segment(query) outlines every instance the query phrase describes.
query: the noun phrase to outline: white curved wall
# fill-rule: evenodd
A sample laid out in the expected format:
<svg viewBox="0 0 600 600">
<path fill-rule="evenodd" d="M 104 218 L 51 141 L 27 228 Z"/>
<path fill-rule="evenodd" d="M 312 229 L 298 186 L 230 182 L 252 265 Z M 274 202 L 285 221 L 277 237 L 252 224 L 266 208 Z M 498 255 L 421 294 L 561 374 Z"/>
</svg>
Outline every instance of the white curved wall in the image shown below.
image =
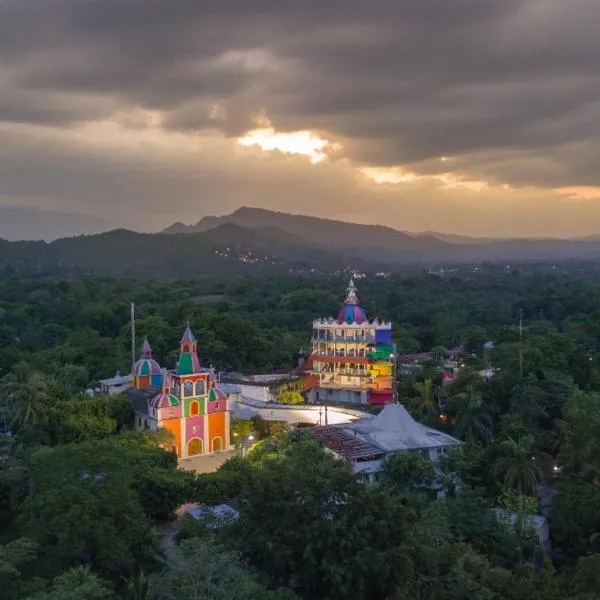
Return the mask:
<svg viewBox="0 0 600 600">
<path fill-rule="evenodd" d="M 284 421 L 292 424 L 301 423 L 325 424 L 325 408 L 318 406 L 285 406 L 278 404 L 262 402 L 245 397 L 237 398 L 230 396 L 231 415 L 237 418 L 247 419 L 257 415 L 266 420 L 279 421 Z M 371 416 L 370 414 L 356 410 L 327 406 L 327 424 L 333 425 L 347 423 L 362 418 Z"/>
</svg>

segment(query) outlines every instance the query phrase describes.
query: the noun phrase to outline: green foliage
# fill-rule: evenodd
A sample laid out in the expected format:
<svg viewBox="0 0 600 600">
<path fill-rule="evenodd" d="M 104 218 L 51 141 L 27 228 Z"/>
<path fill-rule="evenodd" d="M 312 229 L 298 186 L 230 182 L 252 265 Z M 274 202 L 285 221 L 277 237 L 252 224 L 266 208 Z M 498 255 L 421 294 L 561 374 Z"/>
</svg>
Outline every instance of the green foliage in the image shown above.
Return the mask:
<svg viewBox="0 0 600 600">
<path fill-rule="evenodd" d="M 434 468 L 431 462 L 426 458 L 417 452 L 398 452 L 392 456 L 386 461 L 382 475 L 384 481 L 398 490 L 407 491 L 422 487 L 431 485 L 435 476 Z"/>
<path fill-rule="evenodd" d="M 402 542 L 410 517 L 406 507 L 384 489 L 358 483 L 345 464 L 329 456 L 311 438 L 298 435 L 275 443 L 250 455 L 255 470 L 242 495 L 240 523 L 241 547 L 256 567 L 269 574 L 275 583 L 299 590 L 304 597 L 379 598 L 402 577 Z"/>
<path fill-rule="evenodd" d="M 492 466 L 492 474 L 498 479 L 503 481 L 503 489 L 511 491 L 516 491 L 519 495 L 536 494 L 542 479 L 542 474 L 533 454 L 534 437 L 529 434 L 518 439 L 508 438 L 500 443 L 498 450 L 499 455 L 496 461 Z"/>
<path fill-rule="evenodd" d="M 0 489 L 0 595 L 12 598 L 110 598 L 116 593 L 137 597 L 281 597 L 283 584 L 305 599 L 318 598 L 490 598 L 494 600 L 584 600 L 597 594 L 597 562 L 592 553 L 599 551 L 600 413 L 600 284 L 594 275 L 585 278 L 556 270 L 519 276 L 469 274 L 443 279 L 421 275 L 371 279 L 361 292 L 368 313 L 394 322 L 394 337 L 402 352 L 432 351 L 432 360 L 397 381 L 401 399 L 416 417 L 467 442 L 441 461 L 442 477 L 458 472 L 463 487 L 442 502 L 415 496 L 413 488 L 432 478 L 431 465 L 417 455 L 400 455 L 389 461 L 381 485 L 358 483 L 344 464 L 323 453 L 307 430 L 282 435 L 285 426 L 260 419 L 232 422 L 232 432 L 256 442 L 245 457 L 236 456 L 214 473 L 196 476 L 180 472 L 166 432 L 130 433 L 132 410 L 125 397 L 91 398 L 81 393 L 102 378 L 130 368 L 129 302 L 136 301 L 138 335 L 148 335 L 160 364 L 173 367 L 182 326 L 188 319 L 199 337 L 202 360 L 222 370 L 265 371 L 295 367 L 298 350 L 307 344 L 312 316 L 336 313 L 346 279 L 190 279 L 183 281 L 122 281 L 76 277 L 63 281 L 46 277 L 21 278 L 8 273 L 0 282 L 0 424 L 13 434 L 1 436 Z M 181 573 L 172 566 L 156 575 L 152 523 L 168 519 L 181 502 L 219 503 L 237 497 L 242 517 L 226 534 L 227 551 L 202 536 L 191 571 Z M 549 515 L 558 574 L 550 565 L 534 570 L 526 543 L 489 512 L 498 500 L 510 512 L 532 513 L 541 476 L 559 492 Z M 462 342 L 467 350 L 457 381 L 442 389 L 440 368 L 447 351 Z M 134 583 L 141 567 L 149 571 L 148 587 L 141 578 L 132 589 L 122 578 Z M 492 378 L 484 379 L 478 371 L 489 366 L 499 368 Z M 522 336 L 517 325 L 521 308 L 525 319 Z M 494 351 L 482 350 L 486 340 L 495 340 Z M 91 570 L 68 571 L 82 562 Z"/>
<path fill-rule="evenodd" d="M 305 403 L 304 397 L 300 392 L 296 391 L 288 390 L 283 390 L 279 395 L 279 402 L 285 404 L 297 405 Z"/>
<path fill-rule="evenodd" d="M 177 561 L 187 566 L 183 569 L 168 568 L 150 578 L 148 600 L 169 600 L 173 598 L 193 598 L 199 600 L 292 600 L 297 597 L 287 589 L 271 590 L 264 586 L 257 577 L 245 569 L 241 557 L 236 553 L 226 549 L 210 539 L 202 540 L 197 538 L 183 541 L 181 545 L 181 555 Z"/>
<path fill-rule="evenodd" d="M 184 471 L 156 467 L 140 472 L 135 485 L 138 491 L 144 511 L 148 518 L 157 522 L 165 521 L 172 517 L 175 510 L 182 504 L 194 498 L 196 485 L 194 474 Z"/>
<path fill-rule="evenodd" d="M 151 545 L 150 525 L 144 514 L 140 498 L 133 488 L 134 473 L 128 466 L 126 454 L 121 446 L 99 442 L 88 442 L 83 444 L 62 446 L 37 451 L 31 458 L 30 469 L 31 487 L 34 491 L 20 507 L 19 522 L 24 531 L 40 544 L 42 551 L 40 558 L 40 572 L 49 575 L 56 574 L 71 564 L 81 562 L 92 562 L 99 571 L 113 574 L 132 569 L 137 559 L 141 559 Z"/>
<path fill-rule="evenodd" d="M 27 538 L 19 538 L 5 545 L 0 545 L 0 589 L 2 590 L 3 598 L 10 600 L 24 597 L 31 588 L 35 588 L 36 582 L 27 580 L 24 576 L 26 570 L 32 566 L 36 559 L 38 554 L 39 548 L 38 544 L 32 540 Z"/>
<path fill-rule="evenodd" d="M 563 481 L 560 486 L 558 495 L 552 507 L 549 517 L 554 547 L 560 552 L 559 557 L 572 563 L 577 557 L 585 555 L 594 549 L 593 533 L 600 532 L 600 487 L 583 481 Z"/>
</svg>

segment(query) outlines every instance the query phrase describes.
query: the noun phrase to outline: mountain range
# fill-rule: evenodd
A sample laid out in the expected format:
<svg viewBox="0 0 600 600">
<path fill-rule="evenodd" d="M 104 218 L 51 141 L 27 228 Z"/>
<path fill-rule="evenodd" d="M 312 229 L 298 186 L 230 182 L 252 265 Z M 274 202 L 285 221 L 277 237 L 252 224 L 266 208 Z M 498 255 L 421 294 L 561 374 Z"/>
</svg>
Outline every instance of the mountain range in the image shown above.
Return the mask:
<svg viewBox="0 0 600 600">
<path fill-rule="evenodd" d="M 204 217 L 194 225 L 174 224 L 160 233 L 141 233 L 120 229 L 98 234 L 58 239 L 52 242 L 36 241 L 15 242 L 0 240 L 0 268 L 29 272 L 80 272 L 120 276 L 159 277 L 302 273 L 330 273 L 352 270 L 367 272 L 385 271 L 390 272 L 416 267 L 488 262 L 519 263 L 531 261 L 557 262 L 567 260 L 598 260 L 600 256 L 600 238 L 596 236 L 581 240 L 532 239 L 490 240 L 433 234 L 411 234 L 383 226 L 364 225 L 245 207 L 222 217 Z"/>
</svg>

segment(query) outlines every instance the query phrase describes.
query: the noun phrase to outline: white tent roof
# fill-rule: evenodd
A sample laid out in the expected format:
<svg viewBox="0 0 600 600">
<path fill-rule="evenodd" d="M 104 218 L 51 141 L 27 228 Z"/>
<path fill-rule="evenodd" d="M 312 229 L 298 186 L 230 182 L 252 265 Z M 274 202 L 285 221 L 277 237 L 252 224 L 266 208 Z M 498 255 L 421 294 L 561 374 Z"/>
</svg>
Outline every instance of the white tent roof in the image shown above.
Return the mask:
<svg viewBox="0 0 600 600">
<path fill-rule="evenodd" d="M 414 420 L 402 404 L 395 403 L 386 405 L 378 415 L 370 419 L 361 421 L 347 426 L 366 440 L 376 445 L 386 452 L 390 451 L 452 446 L 461 443 L 451 436 L 425 426 Z"/>
</svg>

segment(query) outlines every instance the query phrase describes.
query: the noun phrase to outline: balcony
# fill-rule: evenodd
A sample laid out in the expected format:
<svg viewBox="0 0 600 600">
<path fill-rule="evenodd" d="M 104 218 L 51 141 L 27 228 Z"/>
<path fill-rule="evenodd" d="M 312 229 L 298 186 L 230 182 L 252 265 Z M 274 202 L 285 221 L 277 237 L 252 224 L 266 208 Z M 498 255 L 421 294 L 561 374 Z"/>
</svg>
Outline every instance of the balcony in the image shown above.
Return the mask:
<svg viewBox="0 0 600 600">
<path fill-rule="evenodd" d="M 327 370 L 313 371 L 313 373 L 320 375 L 342 376 L 346 376 L 366 378 L 373 379 L 373 375 L 365 370 L 355 369 L 341 369 L 339 370 Z"/>
<path fill-rule="evenodd" d="M 312 337 L 313 341 L 318 342 L 332 342 L 355 343 L 361 343 L 372 344 L 376 341 L 374 336 L 358 336 L 354 337 L 350 336 L 339 336 L 332 335 L 324 337 Z"/>
<path fill-rule="evenodd" d="M 325 356 L 345 358 L 368 358 L 368 352 L 357 353 L 351 352 L 347 352 L 344 350 L 338 350 L 336 351 L 332 350 L 322 351 L 315 349 L 312 354 L 315 357 L 321 356 Z"/>
</svg>

